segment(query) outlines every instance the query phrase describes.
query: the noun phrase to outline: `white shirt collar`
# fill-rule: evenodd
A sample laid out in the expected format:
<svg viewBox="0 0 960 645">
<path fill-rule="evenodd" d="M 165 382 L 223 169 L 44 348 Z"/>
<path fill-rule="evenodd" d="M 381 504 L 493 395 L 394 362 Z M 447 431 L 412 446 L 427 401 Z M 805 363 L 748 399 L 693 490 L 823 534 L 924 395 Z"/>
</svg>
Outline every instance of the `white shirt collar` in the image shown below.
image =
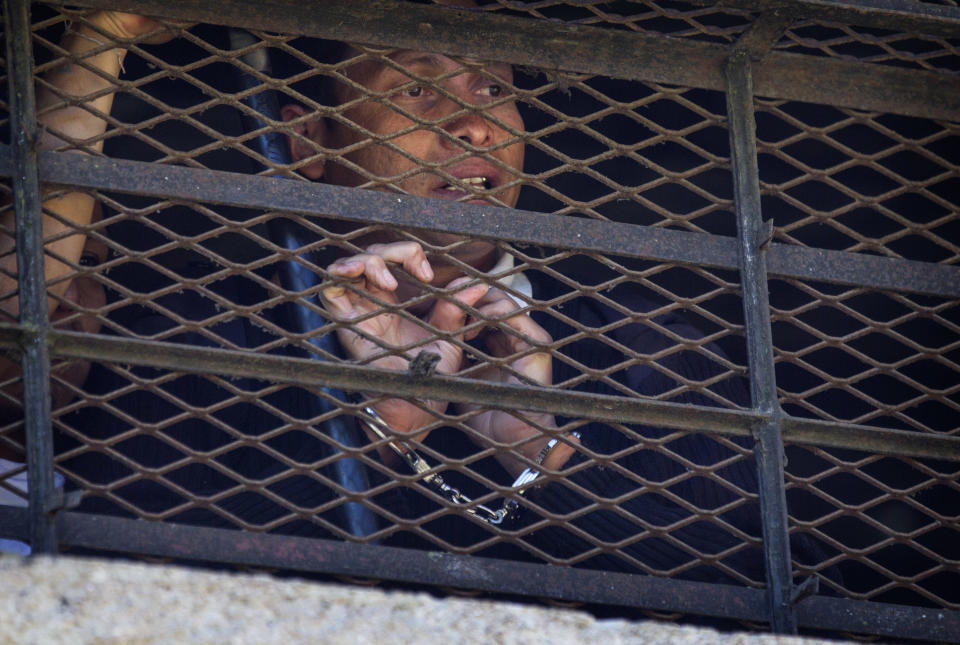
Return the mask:
<svg viewBox="0 0 960 645">
<path fill-rule="evenodd" d="M 497 279 L 497 283 L 522 294 L 528 298 L 532 297 L 532 286 L 528 278 L 521 272 L 514 272 Z M 515 261 L 514 257 L 508 253 L 502 253 L 495 264 L 487 273 L 493 275 L 508 272 L 514 267 Z M 514 300 L 520 306 L 525 306 L 529 303 L 523 301 L 513 294 L 508 292 Z"/>
</svg>

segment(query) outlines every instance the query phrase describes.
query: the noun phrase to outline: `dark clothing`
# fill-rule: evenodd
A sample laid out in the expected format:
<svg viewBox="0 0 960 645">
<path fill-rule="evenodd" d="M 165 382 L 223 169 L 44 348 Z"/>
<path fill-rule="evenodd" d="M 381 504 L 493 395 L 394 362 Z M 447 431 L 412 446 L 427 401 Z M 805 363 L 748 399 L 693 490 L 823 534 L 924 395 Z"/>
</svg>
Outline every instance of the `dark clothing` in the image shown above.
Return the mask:
<svg viewBox="0 0 960 645">
<path fill-rule="evenodd" d="M 617 550 L 620 555 L 606 553 L 590 557 L 589 566 L 607 569 L 669 571 L 697 559 L 691 550 L 713 556 L 742 542 L 736 531 L 759 538 L 759 509 L 753 500 L 718 515 L 730 526 L 726 529 L 714 520 L 699 520 L 658 536 L 655 532 L 695 515 L 683 503 L 713 512 L 742 498 L 735 490 L 757 493 L 756 467 L 751 456 L 741 454 L 749 443 L 741 439 L 723 439 L 653 427 L 620 427 L 594 421 L 582 428 L 582 445 L 605 463 L 575 472 L 534 492 L 533 499 L 552 513 L 574 515 L 573 525 L 597 540 L 612 543 L 643 537 Z M 678 389 L 681 379 L 702 383 L 726 370 L 696 351 L 679 348 L 670 335 L 695 341 L 703 336 L 676 312 L 654 317 L 650 324 L 628 321 L 624 309 L 641 316 L 655 307 L 636 285 L 629 284 L 604 294 L 620 311 L 600 299 L 579 296 L 560 309 L 565 318 L 591 330 L 608 329 L 603 342 L 589 338 L 565 345 L 560 351 L 570 360 L 554 360 L 554 380 L 558 385 L 582 375 L 582 366 L 593 371 L 608 370 L 630 358 L 641 358 L 677 350 L 655 361 L 645 361 L 614 372 L 610 380 L 595 378 L 582 382 L 575 389 L 597 394 L 659 397 Z M 574 557 L 591 547 L 571 530 L 553 527 L 541 539 L 555 557 Z M 763 580 L 762 556 L 758 548 L 743 548 L 721 561 L 752 580 Z M 719 397 L 735 405 L 749 406 L 749 396 L 744 379 L 732 375 L 709 388 Z M 575 330 L 555 316 L 541 315 L 535 318 L 556 339 L 570 336 Z M 667 399 L 676 404 L 718 405 L 700 392 L 682 389 Z M 721 580 L 726 577 L 716 569 L 702 566 L 685 572 L 686 579 Z M 577 517 L 575 512 L 596 500 L 623 498 L 616 510 L 598 509 Z M 677 479 L 667 487 L 637 495 L 638 477 L 652 486 Z M 589 459 L 587 455 L 579 451 L 564 467 L 572 470 Z M 693 474 L 683 460 L 700 467 L 713 467 L 712 476 Z M 542 299 L 552 294 L 544 284 L 534 284 Z M 709 344 L 706 348 L 722 356 L 718 348 Z M 655 449 L 655 442 L 662 442 L 663 449 Z"/>
<path fill-rule="evenodd" d="M 510 530 L 520 530 L 540 519 L 536 509 L 555 515 L 571 515 L 574 530 L 553 526 L 525 536 L 523 541 L 555 558 L 607 570 L 669 572 L 683 567 L 683 579 L 729 582 L 733 576 L 716 567 L 694 566 L 698 554 L 714 555 L 743 543 L 740 533 L 760 538 L 759 509 L 755 501 L 732 504 L 742 497 L 734 490 L 757 494 L 756 467 L 750 454 L 736 458 L 750 444 L 742 439 L 718 440 L 708 436 L 662 429 L 593 422 L 578 427 L 584 449 L 573 456 L 564 467 L 575 472 L 527 493 L 530 501 Z M 556 341 L 571 336 L 575 330 L 565 319 L 592 330 L 607 329 L 603 341 L 587 338 L 561 346 L 562 359 L 554 358 L 554 383 L 560 387 L 588 371 L 597 376 L 577 383 L 573 390 L 598 394 L 654 397 L 677 389 L 678 382 L 668 374 L 700 383 L 725 371 L 696 351 L 680 350 L 655 362 L 634 364 L 625 369 L 614 369 L 634 355 L 650 356 L 678 346 L 669 334 L 696 341 L 703 335 L 676 313 L 655 317 L 653 325 L 626 320 L 627 315 L 598 299 L 583 296 L 564 302 L 558 316 L 545 313 L 532 314 Z M 763 581 L 763 558 L 758 546 L 748 546 L 719 559 L 724 565 L 752 580 Z M 449 544 L 462 547 L 490 538 L 490 534 L 464 520 L 447 519 L 447 527 L 434 529 Z M 433 432 L 426 440 L 428 448 L 460 460 L 470 454 L 461 433 Z M 625 310 L 643 315 L 655 306 L 632 285 L 604 294 Z M 710 387 L 716 395 L 740 406 L 750 405 L 746 387 L 742 378 L 731 377 Z M 706 511 L 714 511 L 729 528 L 709 519 L 683 524 L 661 536 L 651 533 L 681 522 L 695 514 L 675 498 Z M 531 276 L 535 297 L 543 302 L 560 295 L 562 287 L 535 273 Z M 502 484 L 511 480 L 495 463 L 480 462 L 470 468 Z M 673 403 L 717 405 L 701 393 L 682 391 L 668 398 Z M 484 488 L 453 471 L 442 475 L 474 496 L 485 492 Z M 483 553 L 528 558 L 529 549 L 500 545 Z M 581 560 L 599 542 L 618 544 L 626 540 L 628 545 Z M 683 460 L 702 467 L 713 467 L 714 476 L 727 482 L 723 485 L 705 475 L 693 475 Z M 623 498 L 614 509 L 599 508 L 582 515 L 577 513 L 591 503 Z M 437 507 L 418 499 L 408 516 L 423 515 Z M 815 559 L 813 546 L 804 537 L 794 547 Z M 641 491 L 639 479 L 653 486 L 676 479 L 661 491 Z M 664 447 L 674 454 L 670 457 L 653 445 L 667 438 Z M 594 456 L 602 464 L 576 469 Z M 572 419 L 557 418 L 560 427 Z M 601 372 L 611 370 L 611 379 L 604 378 Z M 722 507 L 733 504 L 735 508 L 717 512 Z M 708 345 L 713 352 L 722 355 L 718 348 Z M 576 529 L 590 536 L 589 542 Z"/>
<path fill-rule="evenodd" d="M 230 379 L 187 374 L 172 379 L 165 371 L 140 366 L 123 372 L 122 366 L 94 364 L 85 386 L 89 394 L 106 397 L 106 405 L 89 406 L 67 418 L 67 423 L 83 438 L 114 442 L 109 449 L 118 459 L 97 451 L 83 452 L 63 462 L 64 467 L 96 485 L 106 485 L 132 475 L 134 466 L 160 471 L 114 490 L 115 495 L 140 510 L 180 522 L 226 527 L 237 525 L 227 514 L 202 507 L 178 513 L 187 496 L 216 497 L 215 508 L 233 515 L 243 522 L 263 525 L 288 512 L 262 494 L 238 486 L 237 478 L 264 481 L 288 470 L 284 458 L 300 464 L 311 464 L 330 454 L 326 444 L 311 431 L 311 420 L 323 413 L 313 392 L 297 387 L 272 387 L 267 383 L 250 378 Z M 154 307 L 124 312 L 121 325 L 133 335 L 198 346 L 237 349 L 260 348 L 278 340 L 257 319 L 238 315 L 203 327 L 203 331 L 192 331 L 167 337 L 166 333 L 184 320 L 197 323 L 221 316 L 223 308 L 194 290 L 184 290 L 156 299 Z M 265 485 L 267 490 L 293 503 L 313 507 L 334 498 L 330 490 L 312 478 L 307 471 Z M 235 276 L 211 286 L 218 297 L 242 307 L 253 307 L 267 300 L 265 290 L 253 279 Z M 84 506 L 100 512 L 122 512 L 122 507 L 96 498 L 85 498 Z M 309 521 L 288 526 L 285 532 L 312 535 L 326 534 Z M 208 460 L 178 466 L 185 449 L 208 454 Z M 60 453 L 78 445 L 71 432 L 58 435 Z M 277 312 L 257 311 L 268 322 Z M 148 428 L 127 438 L 122 435 L 137 428 Z M 294 353 L 281 346 L 270 351 L 285 354 Z M 139 387 L 124 394 L 133 383 Z"/>
<path fill-rule="evenodd" d="M 335 498 L 310 466 L 330 453 L 314 432 L 312 420 L 319 414 L 314 393 L 297 387 L 277 387 L 251 379 L 226 379 L 189 375 L 173 379 L 159 371 L 139 367 L 127 374 L 99 364 L 91 371 L 87 391 L 107 397 L 108 406 L 87 407 L 67 420 L 75 431 L 59 435 L 60 451 L 77 447 L 79 437 L 109 442 L 112 458 L 99 451 L 81 452 L 63 462 L 67 470 L 94 484 L 107 485 L 133 474 L 133 465 L 159 470 L 152 476 L 113 490 L 115 495 L 141 511 L 171 521 L 212 526 L 236 526 L 236 520 L 265 527 L 290 511 L 260 492 L 238 485 L 237 478 L 265 481 L 268 491 L 303 509 L 299 520 L 269 526 L 273 531 L 329 538 L 329 533 L 310 518 L 311 511 Z M 529 507 L 510 529 L 524 528 L 537 520 L 536 507 L 552 514 L 573 514 L 570 529 L 553 526 L 523 536 L 527 546 L 497 543 L 483 554 L 530 558 L 530 547 L 586 566 L 618 570 L 672 572 L 689 579 L 730 580 L 722 568 L 693 565 L 698 553 L 713 555 L 741 543 L 743 534 L 759 538 L 759 510 L 752 500 L 717 513 L 720 521 L 706 518 L 682 525 L 694 512 L 687 505 L 712 512 L 742 498 L 738 492 L 757 493 L 755 465 L 750 455 L 737 457 L 746 443 L 656 428 L 619 426 L 596 422 L 581 426 L 583 449 L 567 463 L 569 469 L 588 461 L 587 450 L 601 462 L 531 492 Z M 679 350 L 656 361 L 616 370 L 629 354 L 651 355 L 678 345 L 669 335 L 695 340 L 702 336 L 676 313 L 655 318 L 654 325 L 625 321 L 625 314 L 597 299 L 583 296 L 566 301 L 559 312 L 567 319 L 603 333 L 608 342 L 586 338 L 562 346 L 563 359 L 554 359 L 555 383 L 560 387 L 589 369 L 594 376 L 576 383 L 575 390 L 605 394 L 658 396 L 676 389 L 678 377 L 699 382 L 724 371 L 695 350 Z M 171 294 L 158 301 L 170 314 L 161 314 L 154 308 L 128 313 L 123 325 L 137 336 L 161 338 L 182 319 L 199 322 L 214 319 L 221 310 L 211 299 L 190 290 Z M 444 515 L 421 526 L 422 531 L 397 532 L 384 543 L 436 549 L 440 546 L 469 547 L 491 537 L 487 529 L 457 515 Z M 262 348 L 278 339 L 252 318 L 239 316 L 167 339 L 199 346 Z M 373 500 L 390 514 L 414 520 L 440 507 L 416 490 L 396 487 Z M 216 296 L 240 306 L 254 306 L 266 300 L 266 291 L 253 279 L 236 276 L 216 283 Z M 463 458 L 476 449 L 460 432 L 434 431 L 427 440 L 428 449 L 449 458 Z M 720 559 L 726 567 L 752 580 L 762 581 L 762 558 L 759 549 L 749 546 Z M 638 290 L 625 287 L 604 295 L 626 310 L 643 314 L 654 307 Z M 740 406 L 749 402 L 741 379 L 729 378 L 710 387 L 717 396 Z M 574 331 L 558 316 L 539 313 L 534 316 L 558 341 Z M 443 476 L 472 497 L 486 492 L 482 484 L 452 469 Z M 510 479 L 491 458 L 470 465 L 481 476 L 507 485 Z M 668 399 L 678 403 L 715 404 L 704 395 L 682 389 Z M 119 506 L 90 496 L 83 507 L 97 512 L 123 512 Z M 577 558 L 595 547 L 580 532 L 599 542 L 619 544 L 616 551 Z M 794 544 L 800 560 L 819 560 L 812 544 L 802 539 Z M 533 275 L 536 297 L 546 300 L 557 286 Z M 180 466 L 182 446 L 209 458 Z M 613 499 L 618 501 L 582 515 L 574 514 L 587 504 Z M 211 504 L 187 508 L 186 495 L 209 498 Z M 298 474 L 272 480 L 288 468 L 287 459 L 300 466 Z M 652 487 L 676 478 L 661 490 L 640 490 L 637 476 Z M 686 462 L 696 467 L 712 467 L 710 474 L 692 473 Z M 257 312 L 268 321 L 279 317 L 278 310 Z M 134 381 L 140 386 L 128 394 L 113 396 Z M 152 429 L 126 437 L 121 434 L 145 425 Z M 387 480 L 383 473 L 371 472 L 374 485 Z M 322 513 L 326 520 L 337 524 L 335 509 Z M 671 456 L 653 448 L 662 439 Z M 282 345 L 270 351 L 289 353 Z M 239 393 L 242 400 L 226 403 Z"/>
</svg>

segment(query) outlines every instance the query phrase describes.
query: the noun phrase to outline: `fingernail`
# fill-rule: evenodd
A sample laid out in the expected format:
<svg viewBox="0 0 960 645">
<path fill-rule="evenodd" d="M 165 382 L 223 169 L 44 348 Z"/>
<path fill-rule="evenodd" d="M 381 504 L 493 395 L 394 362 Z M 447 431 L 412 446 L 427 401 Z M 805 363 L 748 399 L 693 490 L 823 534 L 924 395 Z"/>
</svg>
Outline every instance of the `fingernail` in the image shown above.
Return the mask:
<svg viewBox="0 0 960 645">
<path fill-rule="evenodd" d="M 383 269 L 380 273 L 381 281 L 384 286 L 395 286 L 396 284 L 395 278 L 389 270 L 390 269 Z"/>
<path fill-rule="evenodd" d="M 433 277 L 432 267 L 427 259 L 422 259 L 420 266 L 422 274 L 428 279 L 432 279 Z"/>
</svg>

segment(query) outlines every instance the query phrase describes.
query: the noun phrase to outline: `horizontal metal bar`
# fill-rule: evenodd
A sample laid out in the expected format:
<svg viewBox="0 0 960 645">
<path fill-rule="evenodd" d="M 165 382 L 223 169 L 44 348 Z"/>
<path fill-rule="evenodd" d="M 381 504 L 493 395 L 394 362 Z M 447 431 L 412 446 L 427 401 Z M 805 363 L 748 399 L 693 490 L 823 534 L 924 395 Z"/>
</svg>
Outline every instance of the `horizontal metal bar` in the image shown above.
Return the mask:
<svg viewBox="0 0 960 645">
<path fill-rule="evenodd" d="M 766 256 L 768 275 L 772 277 L 791 278 L 851 285 L 874 289 L 913 292 L 953 299 L 960 297 L 960 267 L 956 266 L 882 257 L 865 254 L 775 243 L 767 245 Z"/>
<path fill-rule="evenodd" d="M 450 376 L 413 377 L 406 372 L 395 372 L 362 366 L 154 341 L 129 339 L 63 331 L 52 331 L 47 335 L 51 356 L 152 366 L 163 369 L 264 379 L 271 382 L 296 384 L 302 386 L 329 385 L 347 390 L 380 392 L 399 396 L 473 403 L 504 408 L 554 413 L 566 416 L 619 423 L 652 425 L 700 432 L 744 436 L 768 418 L 755 412 L 705 407 L 543 388 L 497 384 Z M 960 437 L 910 432 L 832 422 L 783 417 L 782 422 L 784 439 L 793 442 L 869 451 L 886 454 L 960 461 Z M 0 324 L 0 347 L 14 345 L 21 333 L 17 326 Z"/>
<path fill-rule="evenodd" d="M 784 441 L 818 446 L 853 449 L 869 453 L 905 456 L 954 461 L 960 461 L 960 437 L 898 430 L 859 425 L 784 416 L 781 421 L 781 429 Z"/>
<path fill-rule="evenodd" d="M 407 372 L 382 370 L 372 367 L 215 348 L 202 348 L 184 344 L 128 339 L 75 332 L 57 331 L 47 335 L 51 355 L 97 361 L 154 366 L 163 369 L 254 378 L 303 386 L 331 386 L 350 391 L 381 392 L 403 397 L 483 404 L 502 408 L 534 411 L 620 423 L 648 424 L 688 430 L 746 436 L 761 417 L 746 411 L 692 406 L 606 395 L 595 395 L 552 388 L 498 384 L 457 377 L 435 375 L 431 377 L 417 376 Z M 0 324 L 0 332 L 5 332 L 10 327 Z"/>
<path fill-rule="evenodd" d="M 762 622 L 765 618 L 763 590 L 725 585 L 689 582 L 646 576 L 562 567 L 372 545 L 254 533 L 64 512 L 59 515 L 60 545 L 135 554 L 250 565 L 326 574 L 344 575 L 463 588 L 541 598 L 643 608 Z M 835 598 L 810 597 L 797 606 L 798 623 L 804 627 L 925 640 L 955 642 L 960 636 L 960 612 Z M 0 506 L 0 536 L 22 540 L 28 532 L 26 509 Z"/>
<path fill-rule="evenodd" d="M 598 571 L 399 548 L 153 522 L 67 512 L 59 517 L 61 545 L 139 554 L 279 568 L 308 572 L 369 577 L 378 579 L 446 586 L 519 595 L 716 616 L 763 622 L 762 590 L 673 580 L 622 573 Z M 0 506 L 0 532 L 17 539 L 20 509 Z"/>
<path fill-rule="evenodd" d="M 72 4 L 103 8 L 117 8 L 156 16 L 420 50 L 425 49 L 552 70 L 562 70 L 612 76 L 620 78 L 723 90 L 723 65 L 731 50 L 727 46 L 680 38 L 476 12 L 446 7 L 404 4 L 400 8 L 395 0 L 325 0 L 322 12 L 313 5 L 295 0 L 235 0 L 230 3 L 210 3 L 203 0 L 183 0 L 174 4 L 166 0 L 80 0 Z M 755 93 L 760 96 L 795 100 L 956 121 L 960 120 L 960 78 L 948 74 L 778 52 L 772 52 L 757 63 L 754 72 Z"/>
<path fill-rule="evenodd" d="M 814 596 L 802 601 L 797 607 L 796 613 L 799 626 L 822 630 L 836 630 L 854 633 L 950 643 L 960 642 L 960 612 L 953 610 L 910 606 L 876 602 Z"/>
<path fill-rule="evenodd" d="M 22 324 L 18 324 L 0 323 L 0 349 L 5 350 L 10 350 L 16 352 L 20 351 L 25 343 L 32 337 L 37 335 L 36 331 Z"/>
<path fill-rule="evenodd" d="M 267 177 L 53 152 L 40 154 L 41 179 L 46 182 L 106 190 L 243 207 L 284 211 L 304 215 L 443 231 L 465 235 L 584 250 L 734 269 L 737 265 L 735 239 L 566 216 L 550 216 L 540 213 L 343 187 L 312 182 L 296 182 Z M 10 166 L 3 156 L 7 149 L 0 145 L 0 176 L 9 176 Z"/>
<path fill-rule="evenodd" d="M 754 65 L 754 94 L 759 97 L 792 100 L 885 113 L 894 113 L 932 119 L 960 122 L 960 77 L 949 74 L 869 63 L 860 63 L 772 51 Z"/>
<path fill-rule="evenodd" d="M 286 211 L 303 215 L 389 224 L 400 227 L 439 230 L 475 237 L 493 237 L 509 241 L 734 270 L 738 268 L 736 239 L 728 237 L 588 219 L 453 202 L 308 182 L 293 182 L 275 178 L 46 151 L 39 156 L 42 181 L 99 189 L 244 207 Z M 960 267 L 779 244 L 770 244 L 767 251 L 768 273 L 773 276 L 822 281 L 956 298 L 960 297 Z M 0 146 L 0 176 L 9 176 L 12 171 L 5 146 Z"/>
</svg>

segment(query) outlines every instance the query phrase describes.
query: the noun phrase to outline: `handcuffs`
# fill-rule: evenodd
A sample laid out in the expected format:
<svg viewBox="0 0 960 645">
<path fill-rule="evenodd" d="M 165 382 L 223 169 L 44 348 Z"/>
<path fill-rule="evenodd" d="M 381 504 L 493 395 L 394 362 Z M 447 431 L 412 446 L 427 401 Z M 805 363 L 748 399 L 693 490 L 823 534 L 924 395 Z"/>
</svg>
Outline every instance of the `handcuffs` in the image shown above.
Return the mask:
<svg viewBox="0 0 960 645">
<path fill-rule="evenodd" d="M 433 472 L 427 463 L 408 442 L 391 437 L 393 430 L 372 407 L 367 406 L 363 410 L 370 418 L 361 420 L 376 436 L 387 441 L 387 445 L 406 462 L 419 479 L 449 501 L 458 506 L 466 506 L 465 511 L 492 525 L 500 525 L 506 520 L 514 516 L 519 508 L 518 500 L 511 498 L 505 499 L 500 509 L 494 510 L 482 504 L 474 504 L 473 500 L 445 482 L 439 473 Z M 541 474 L 539 468 L 549 453 L 560 440 L 553 436 L 540 451 L 536 459 L 536 467 L 527 467 L 513 482 L 512 487 L 517 495 L 523 495 L 530 486 Z M 577 430 L 566 433 L 580 440 L 581 435 Z"/>
</svg>

